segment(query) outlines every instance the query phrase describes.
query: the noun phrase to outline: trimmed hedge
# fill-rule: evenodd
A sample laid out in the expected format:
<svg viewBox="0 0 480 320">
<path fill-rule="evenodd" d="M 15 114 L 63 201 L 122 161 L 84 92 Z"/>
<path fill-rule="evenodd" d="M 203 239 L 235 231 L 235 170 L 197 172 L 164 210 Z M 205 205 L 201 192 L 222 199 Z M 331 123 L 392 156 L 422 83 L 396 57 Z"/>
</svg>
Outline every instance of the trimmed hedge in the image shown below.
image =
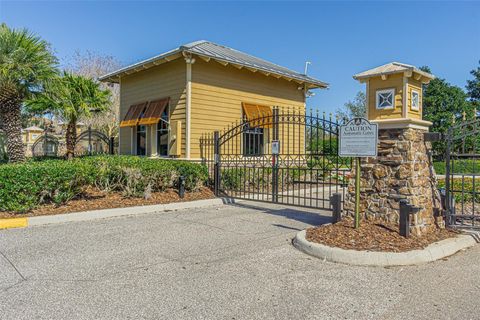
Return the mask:
<svg viewBox="0 0 480 320">
<path fill-rule="evenodd" d="M 132 156 L 95 156 L 74 159 L 69 161 L 61 160 L 53 160 L 35 161 L 18 164 L 10 164 L 0 165 L 0 211 L 6 211 L 25 212 L 42 204 L 49 203 L 62 204 L 81 194 L 87 186 L 93 186 L 107 192 L 120 192 L 127 197 L 146 197 L 152 192 L 165 190 L 167 188 L 177 187 L 179 176 L 185 175 L 185 189 L 193 192 L 206 183 L 208 179 L 208 172 L 205 166 L 191 162 L 159 159 L 151 159 Z"/>
<path fill-rule="evenodd" d="M 453 161 L 453 167 L 451 167 L 451 173 L 456 174 L 465 174 L 480 173 L 480 160 L 457 159 Z M 436 174 L 446 174 L 446 161 L 434 161 L 434 166 Z"/>
</svg>

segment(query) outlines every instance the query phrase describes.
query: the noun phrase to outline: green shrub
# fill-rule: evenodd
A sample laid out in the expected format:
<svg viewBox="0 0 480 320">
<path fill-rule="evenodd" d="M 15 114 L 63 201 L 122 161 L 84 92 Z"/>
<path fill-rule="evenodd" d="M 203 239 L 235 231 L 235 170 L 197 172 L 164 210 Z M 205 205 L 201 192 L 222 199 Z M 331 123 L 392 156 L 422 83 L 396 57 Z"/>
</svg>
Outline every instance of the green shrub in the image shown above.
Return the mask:
<svg viewBox="0 0 480 320">
<path fill-rule="evenodd" d="M 201 165 L 194 163 L 188 162 L 176 161 L 172 163 L 178 173 L 186 178 L 185 183 L 185 188 L 188 190 L 196 190 L 200 187 L 205 184 L 209 177 L 208 174 L 208 170 L 207 166 Z"/>
<path fill-rule="evenodd" d="M 472 178 L 465 177 L 464 179 L 458 178 L 453 179 L 453 184 L 452 181 L 450 185 L 450 189 L 457 203 L 466 202 L 480 202 L 480 179 L 475 179 L 475 188 L 474 186 Z M 445 180 L 443 179 L 438 181 L 438 188 L 445 188 Z M 473 192 L 475 189 L 475 195 Z"/>
<path fill-rule="evenodd" d="M 56 161 L 43 161 L 45 162 L 18 164 L 11 164 L 0 166 L 0 210 L 15 211 L 23 212 L 30 209 L 39 204 L 52 202 L 58 204 L 68 201 L 79 194 L 86 183 L 85 175 L 71 163 Z"/>
<path fill-rule="evenodd" d="M 0 166 L 0 211 L 8 211 L 23 212 L 45 203 L 51 203 L 60 204 L 68 201 L 82 193 L 86 187 L 93 186 L 107 192 L 119 192 L 128 197 L 141 197 L 153 191 L 162 191 L 168 188 L 177 187 L 178 178 L 182 174 L 186 179 L 186 191 L 195 191 L 207 182 L 208 172 L 205 166 L 191 162 L 159 159 L 142 158 L 134 156 L 94 156 L 74 159 L 70 161 L 60 160 L 53 160 L 31 161 L 20 164 L 6 164 Z"/>
</svg>

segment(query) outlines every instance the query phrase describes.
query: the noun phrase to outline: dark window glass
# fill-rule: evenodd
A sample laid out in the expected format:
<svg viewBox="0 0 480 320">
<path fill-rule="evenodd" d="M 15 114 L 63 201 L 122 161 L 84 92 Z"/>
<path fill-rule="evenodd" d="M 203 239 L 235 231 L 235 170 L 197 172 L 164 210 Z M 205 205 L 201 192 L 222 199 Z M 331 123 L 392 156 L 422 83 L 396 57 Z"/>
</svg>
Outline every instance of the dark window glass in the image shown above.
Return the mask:
<svg viewBox="0 0 480 320">
<path fill-rule="evenodd" d="M 137 139 L 136 143 L 137 147 L 137 155 L 143 156 L 146 155 L 146 126 L 144 125 L 141 125 L 137 126 Z"/>
<path fill-rule="evenodd" d="M 244 130 L 243 137 L 243 156 L 258 156 L 263 155 L 264 139 L 264 128 L 249 128 Z"/>
<path fill-rule="evenodd" d="M 169 118 L 169 107 L 167 106 L 164 110 L 158 123 L 157 128 L 157 151 L 160 156 L 168 156 L 168 140 Z"/>
</svg>

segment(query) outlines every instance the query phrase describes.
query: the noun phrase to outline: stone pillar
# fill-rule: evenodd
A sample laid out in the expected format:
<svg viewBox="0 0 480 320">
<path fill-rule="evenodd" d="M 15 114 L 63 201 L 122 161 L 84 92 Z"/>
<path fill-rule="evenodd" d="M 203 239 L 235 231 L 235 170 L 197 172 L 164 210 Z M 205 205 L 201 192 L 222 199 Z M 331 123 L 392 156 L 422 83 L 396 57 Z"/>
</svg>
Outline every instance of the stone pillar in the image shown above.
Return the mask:
<svg viewBox="0 0 480 320">
<path fill-rule="evenodd" d="M 360 205 L 361 211 L 367 219 L 380 219 L 390 222 L 399 223 L 399 200 L 406 199 L 413 205 L 422 208 L 411 218 L 411 234 L 419 234 L 440 227 L 444 227 L 443 219 L 440 214 L 441 210 L 440 196 L 438 191 L 436 178 L 430 154 L 431 147 L 430 142 L 424 142 L 424 130 L 413 128 L 398 128 L 396 129 L 379 129 L 378 157 L 362 158 L 361 167 L 362 172 L 361 179 L 361 198 Z M 353 178 L 349 185 L 344 208 L 349 214 L 353 214 L 355 199 L 355 188 Z"/>
<path fill-rule="evenodd" d="M 424 140 L 424 135 L 428 130 L 431 123 L 422 119 L 422 84 L 428 83 L 434 76 L 409 65 L 393 62 L 355 75 L 354 78 L 367 84 L 367 119 L 379 125 L 378 157 L 363 158 L 361 162 L 361 172 L 360 209 L 364 217 L 368 219 L 378 219 L 398 223 L 399 219 L 399 200 L 405 199 L 420 209 L 411 219 L 410 230 L 412 234 L 420 235 L 435 228 L 444 227 L 443 218 L 441 214 L 441 202 L 431 156 L 431 144 Z M 353 214 L 355 202 L 355 186 L 354 179 L 350 180 L 343 210 L 348 214 Z"/>
</svg>

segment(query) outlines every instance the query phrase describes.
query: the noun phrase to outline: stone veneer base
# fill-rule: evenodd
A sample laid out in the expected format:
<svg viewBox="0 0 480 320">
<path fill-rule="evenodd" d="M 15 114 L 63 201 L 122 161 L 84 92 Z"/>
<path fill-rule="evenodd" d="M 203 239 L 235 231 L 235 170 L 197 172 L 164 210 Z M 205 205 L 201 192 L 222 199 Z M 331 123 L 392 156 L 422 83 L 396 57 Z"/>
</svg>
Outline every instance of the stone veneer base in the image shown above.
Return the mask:
<svg viewBox="0 0 480 320">
<path fill-rule="evenodd" d="M 415 250 L 398 253 L 348 250 L 335 247 L 331 247 L 306 240 L 306 229 L 297 233 L 293 241 L 293 245 L 298 249 L 308 254 L 327 261 L 351 265 L 364 266 L 379 266 L 383 267 L 392 266 L 402 266 L 423 264 L 444 258 L 450 256 L 463 249 L 471 247 L 477 243 L 473 235 L 468 234 L 464 234 L 437 242 L 431 244 L 422 250 Z"/>
<path fill-rule="evenodd" d="M 410 233 L 418 235 L 438 227 L 445 227 L 442 215 L 441 201 L 432 160 L 430 155 L 431 143 L 424 139 L 425 130 L 410 128 L 400 129 L 379 129 L 378 157 L 361 158 L 360 199 L 360 211 L 368 218 L 385 220 L 390 222 L 399 223 L 399 200 L 406 199 L 412 205 L 419 208 L 417 212 L 411 215 Z M 355 179 L 350 179 L 348 190 L 344 204 L 346 214 L 352 215 L 355 207 Z"/>
</svg>

